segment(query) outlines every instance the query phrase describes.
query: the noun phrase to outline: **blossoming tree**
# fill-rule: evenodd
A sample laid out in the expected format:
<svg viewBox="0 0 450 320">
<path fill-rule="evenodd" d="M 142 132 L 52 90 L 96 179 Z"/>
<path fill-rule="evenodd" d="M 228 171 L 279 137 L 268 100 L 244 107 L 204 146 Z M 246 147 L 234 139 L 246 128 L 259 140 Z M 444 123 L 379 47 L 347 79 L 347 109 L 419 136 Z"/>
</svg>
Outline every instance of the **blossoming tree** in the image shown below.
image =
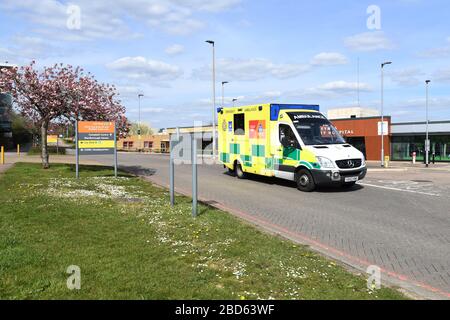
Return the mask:
<svg viewBox="0 0 450 320">
<path fill-rule="evenodd" d="M 34 61 L 29 65 L 18 68 L 0 70 L 0 89 L 11 93 L 18 109 L 24 116 L 32 120 L 40 131 L 42 165 L 44 169 L 49 168 L 49 155 L 47 145 L 47 132 L 51 123 L 71 123 L 82 120 L 89 121 L 108 121 L 115 122 L 120 136 L 126 135 L 129 129 L 129 123 L 125 116 L 125 109 L 117 98 L 118 94 L 116 88 L 108 84 L 99 83 L 90 73 L 85 74 L 82 68 L 69 65 L 58 64 L 38 70 Z"/>
</svg>

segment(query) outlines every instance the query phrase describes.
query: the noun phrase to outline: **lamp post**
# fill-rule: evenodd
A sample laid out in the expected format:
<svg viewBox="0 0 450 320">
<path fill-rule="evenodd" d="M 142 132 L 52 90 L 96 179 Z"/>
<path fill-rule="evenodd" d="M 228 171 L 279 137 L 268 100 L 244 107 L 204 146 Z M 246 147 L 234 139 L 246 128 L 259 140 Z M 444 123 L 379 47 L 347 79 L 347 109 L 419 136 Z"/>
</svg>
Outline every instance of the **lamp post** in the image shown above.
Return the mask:
<svg viewBox="0 0 450 320">
<path fill-rule="evenodd" d="M 207 40 L 206 43 L 211 44 L 212 48 L 212 76 L 213 106 L 213 123 L 212 121 L 213 127 L 213 159 L 217 158 L 216 157 L 216 90 L 215 81 L 216 83 L 215 76 L 215 42 L 211 40 Z"/>
<path fill-rule="evenodd" d="M 141 98 L 144 97 L 144 94 L 138 94 L 138 128 L 138 134 L 139 146 L 142 150 L 141 139 Z"/>
<path fill-rule="evenodd" d="M 388 61 L 381 64 L 381 166 L 383 167 L 385 166 L 385 162 L 384 155 L 385 155 L 384 148 L 384 67 L 393 63 Z"/>
<path fill-rule="evenodd" d="M 428 113 L 429 105 L 429 85 L 431 82 L 431 80 L 426 80 L 426 138 L 425 145 L 426 159 L 425 164 L 426 162 L 426 167 L 429 167 L 429 156 L 431 144 L 429 138 L 429 111 Z"/>
<path fill-rule="evenodd" d="M 222 84 L 222 108 L 226 107 L 225 106 L 224 99 L 224 90 L 225 84 L 226 84 L 230 83 L 227 81 L 223 81 Z"/>
<path fill-rule="evenodd" d="M 235 103 L 238 99 L 237 100 L 236 98 L 232 100 L 233 104 L 233 107 L 235 107 Z"/>
</svg>

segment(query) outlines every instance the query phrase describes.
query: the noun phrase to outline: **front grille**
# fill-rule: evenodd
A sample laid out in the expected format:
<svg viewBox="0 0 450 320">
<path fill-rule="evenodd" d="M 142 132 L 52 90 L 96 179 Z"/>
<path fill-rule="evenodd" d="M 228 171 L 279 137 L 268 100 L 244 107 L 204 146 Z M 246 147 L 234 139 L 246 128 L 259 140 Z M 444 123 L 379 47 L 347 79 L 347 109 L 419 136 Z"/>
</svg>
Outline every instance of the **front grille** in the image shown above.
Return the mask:
<svg viewBox="0 0 450 320">
<path fill-rule="evenodd" d="M 355 176 L 360 176 L 363 171 L 363 170 L 359 169 L 361 170 L 344 171 L 341 171 L 340 174 L 342 177 Z"/>
<path fill-rule="evenodd" d="M 361 167 L 362 164 L 362 160 L 360 159 L 350 159 L 346 160 L 340 160 L 336 161 L 337 166 L 341 169 L 352 169 Z"/>
</svg>

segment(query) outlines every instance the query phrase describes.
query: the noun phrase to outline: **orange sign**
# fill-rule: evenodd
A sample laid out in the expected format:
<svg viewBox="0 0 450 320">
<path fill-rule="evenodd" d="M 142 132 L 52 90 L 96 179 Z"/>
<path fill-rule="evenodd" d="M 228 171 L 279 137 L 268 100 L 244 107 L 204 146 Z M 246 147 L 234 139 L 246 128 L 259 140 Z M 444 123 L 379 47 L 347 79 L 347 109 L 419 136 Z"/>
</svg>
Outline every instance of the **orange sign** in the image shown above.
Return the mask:
<svg viewBox="0 0 450 320">
<path fill-rule="evenodd" d="M 250 139 L 265 139 L 266 135 L 266 124 L 265 120 L 256 120 L 252 121 L 249 121 L 250 135 Z"/>
<path fill-rule="evenodd" d="M 78 132 L 81 133 L 109 133 L 113 134 L 115 126 L 114 122 L 108 122 L 88 121 L 81 121 L 83 122 L 78 122 Z"/>
</svg>

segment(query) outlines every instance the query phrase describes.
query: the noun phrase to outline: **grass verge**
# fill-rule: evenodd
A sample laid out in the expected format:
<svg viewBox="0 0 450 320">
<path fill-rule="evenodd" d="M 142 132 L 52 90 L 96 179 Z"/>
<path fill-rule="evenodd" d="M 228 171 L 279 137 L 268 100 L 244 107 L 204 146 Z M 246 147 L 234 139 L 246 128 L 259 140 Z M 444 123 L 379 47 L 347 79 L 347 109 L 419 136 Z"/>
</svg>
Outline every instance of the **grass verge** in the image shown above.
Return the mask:
<svg viewBox="0 0 450 320">
<path fill-rule="evenodd" d="M 74 180 L 74 165 L 54 165 L 48 170 L 42 170 L 38 164 L 19 163 L 0 177 L 0 299 L 406 299 L 394 289 L 385 288 L 375 291 L 367 290 L 365 278 L 348 273 L 343 268 L 303 247 L 264 233 L 224 212 L 207 207 L 200 206 L 201 216 L 191 219 L 190 199 L 179 197 L 175 209 L 168 206 L 168 192 L 138 178 L 123 174 L 117 179 L 113 178 L 111 169 L 99 167 L 82 167 L 83 178 Z M 81 290 L 68 290 L 66 284 L 69 275 L 65 271 L 71 264 L 81 267 Z"/>
</svg>

